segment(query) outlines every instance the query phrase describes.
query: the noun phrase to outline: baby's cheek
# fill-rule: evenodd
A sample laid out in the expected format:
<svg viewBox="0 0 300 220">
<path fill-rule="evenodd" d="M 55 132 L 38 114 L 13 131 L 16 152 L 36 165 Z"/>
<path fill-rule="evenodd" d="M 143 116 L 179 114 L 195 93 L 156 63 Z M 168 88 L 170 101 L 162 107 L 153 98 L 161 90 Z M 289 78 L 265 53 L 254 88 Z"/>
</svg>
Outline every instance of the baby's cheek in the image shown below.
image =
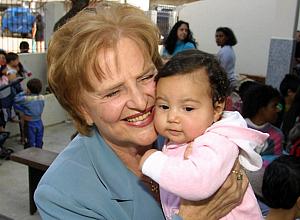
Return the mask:
<svg viewBox="0 0 300 220">
<path fill-rule="evenodd" d="M 154 114 L 154 126 L 157 132 L 162 135 L 164 130 L 164 126 L 165 128 L 162 115 L 158 114 L 155 111 Z"/>
</svg>

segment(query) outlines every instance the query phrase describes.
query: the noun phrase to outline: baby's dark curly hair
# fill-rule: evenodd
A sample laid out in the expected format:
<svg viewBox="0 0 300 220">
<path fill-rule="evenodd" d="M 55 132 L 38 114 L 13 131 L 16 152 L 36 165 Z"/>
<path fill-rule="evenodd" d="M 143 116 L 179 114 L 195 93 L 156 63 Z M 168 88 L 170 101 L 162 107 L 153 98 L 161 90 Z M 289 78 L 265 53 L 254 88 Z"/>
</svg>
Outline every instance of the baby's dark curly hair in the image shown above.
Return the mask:
<svg viewBox="0 0 300 220">
<path fill-rule="evenodd" d="M 213 55 L 204 52 L 196 49 L 191 50 L 187 50 L 180 52 L 174 56 L 166 63 L 162 69 L 160 69 L 155 79 L 157 83 L 160 78 L 162 78 L 177 75 L 182 75 L 194 73 L 197 70 L 204 68 L 206 71 L 209 79 L 210 85 L 212 92 L 212 101 L 214 105 L 217 102 L 221 102 L 225 101 L 230 92 L 229 81 L 226 73 L 217 60 Z"/>
</svg>

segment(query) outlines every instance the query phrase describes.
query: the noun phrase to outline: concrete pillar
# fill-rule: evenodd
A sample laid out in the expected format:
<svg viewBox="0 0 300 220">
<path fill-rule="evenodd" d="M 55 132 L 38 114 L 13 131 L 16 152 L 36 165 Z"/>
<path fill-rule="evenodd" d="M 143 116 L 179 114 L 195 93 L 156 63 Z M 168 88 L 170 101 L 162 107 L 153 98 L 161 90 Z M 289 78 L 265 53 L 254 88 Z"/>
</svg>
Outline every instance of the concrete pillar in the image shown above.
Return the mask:
<svg viewBox="0 0 300 220">
<path fill-rule="evenodd" d="M 299 13 L 299 0 L 276 0 L 277 4 L 276 8 L 276 12 L 273 24 L 271 42 L 270 40 L 269 57 L 267 71 L 266 79 L 266 83 L 275 87 L 279 88 L 280 83 L 284 77 L 287 73 L 291 72 L 292 65 L 294 53 L 295 42 L 294 37 L 296 29 L 297 29 Z"/>
<path fill-rule="evenodd" d="M 45 32 L 45 45 L 47 51 L 49 41 L 53 32 L 53 28 L 55 24 L 66 12 L 64 5 L 64 2 L 47 2 L 45 6 L 45 21 L 46 25 Z"/>
</svg>

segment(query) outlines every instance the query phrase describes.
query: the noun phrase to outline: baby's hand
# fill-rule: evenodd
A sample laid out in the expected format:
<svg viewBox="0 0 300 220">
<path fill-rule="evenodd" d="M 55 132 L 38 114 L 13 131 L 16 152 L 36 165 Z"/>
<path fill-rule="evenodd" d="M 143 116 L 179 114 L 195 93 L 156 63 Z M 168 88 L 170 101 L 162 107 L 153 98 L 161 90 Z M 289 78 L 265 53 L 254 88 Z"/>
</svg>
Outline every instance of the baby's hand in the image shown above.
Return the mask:
<svg viewBox="0 0 300 220">
<path fill-rule="evenodd" d="M 188 158 L 192 153 L 192 143 L 193 142 L 189 143 L 184 153 L 184 159 L 187 160 Z"/>
<path fill-rule="evenodd" d="M 145 161 L 149 156 L 157 151 L 156 149 L 151 149 L 147 151 L 146 151 L 144 155 L 142 157 L 140 161 L 140 166 L 139 167 L 141 171 L 142 169 L 142 167 Z"/>
</svg>

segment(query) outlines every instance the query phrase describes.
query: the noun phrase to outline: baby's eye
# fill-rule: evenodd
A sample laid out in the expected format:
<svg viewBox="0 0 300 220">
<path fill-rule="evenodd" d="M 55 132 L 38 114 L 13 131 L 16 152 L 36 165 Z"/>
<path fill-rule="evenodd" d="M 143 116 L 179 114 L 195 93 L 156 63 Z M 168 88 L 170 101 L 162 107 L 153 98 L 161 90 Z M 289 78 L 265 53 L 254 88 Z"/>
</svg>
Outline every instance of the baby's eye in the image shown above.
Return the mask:
<svg viewBox="0 0 300 220">
<path fill-rule="evenodd" d="M 185 107 L 185 109 L 184 107 L 185 111 L 189 112 L 194 110 L 194 108 L 190 107 Z"/>
<path fill-rule="evenodd" d="M 160 104 L 157 106 L 161 109 L 165 110 L 169 109 L 169 106 L 168 106 L 164 104 Z"/>
</svg>

